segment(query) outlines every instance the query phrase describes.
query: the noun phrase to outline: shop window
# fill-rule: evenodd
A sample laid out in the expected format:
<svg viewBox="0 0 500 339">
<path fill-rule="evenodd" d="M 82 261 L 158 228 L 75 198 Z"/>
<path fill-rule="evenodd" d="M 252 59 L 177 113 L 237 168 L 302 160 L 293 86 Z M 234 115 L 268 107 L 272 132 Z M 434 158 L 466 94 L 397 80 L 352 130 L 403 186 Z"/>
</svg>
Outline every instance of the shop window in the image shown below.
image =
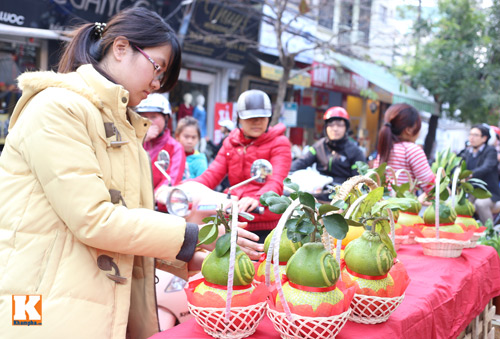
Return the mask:
<svg viewBox="0 0 500 339">
<path fill-rule="evenodd" d="M 207 108 L 208 96 L 208 85 L 205 85 L 192 82 L 183 81 L 179 80 L 176 86 L 172 90 L 169 95 L 169 99 L 172 109 L 174 117 L 173 121 L 169 122 L 169 127 L 173 135 L 175 128 L 176 124 L 178 121 L 181 113 L 181 117 L 188 115 L 192 115 L 193 108 L 197 105 L 197 99 L 200 95 L 204 97 L 205 101 L 204 105 L 205 109 Z M 191 100 L 187 111 L 181 106 L 186 106 L 184 101 L 187 97 L 189 100 L 189 93 Z"/>
<path fill-rule="evenodd" d="M 319 12 L 318 24 L 321 26 L 331 30 L 333 27 L 334 9 L 335 1 L 333 0 L 329 0 L 331 1 L 326 1 Z"/>
<path fill-rule="evenodd" d="M 339 44 L 344 45 L 349 45 L 351 41 L 351 32 L 353 24 L 353 8 L 354 6 L 352 0 L 343 0 L 341 3 L 340 12 L 339 35 Z"/>
<path fill-rule="evenodd" d="M 360 42 L 367 44 L 369 44 L 370 26 L 371 20 L 371 16 L 372 0 L 361 0 L 360 3 L 359 22 Z"/>
</svg>

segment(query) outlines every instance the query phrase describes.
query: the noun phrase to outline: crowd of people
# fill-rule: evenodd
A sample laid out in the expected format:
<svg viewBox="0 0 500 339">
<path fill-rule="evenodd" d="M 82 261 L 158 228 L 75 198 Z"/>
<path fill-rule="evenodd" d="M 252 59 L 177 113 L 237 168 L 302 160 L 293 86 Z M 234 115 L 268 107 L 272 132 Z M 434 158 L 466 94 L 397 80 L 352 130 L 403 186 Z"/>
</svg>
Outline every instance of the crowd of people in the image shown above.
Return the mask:
<svg viewBox="0 0 500 339">
<path fill-rule="evenodd" d="M 174 132 L 168 128 L 173 112 L 165 95 L 176 84 L 181 66 L 181 49 L 175 33 L 158 14 L 139 7 L 122 11 L 105 24 L 85 24 L 78 29 L 64 51 L 57 73 L 37 72 L 22 75 L 18 81 L 23 93 L 11 118 L 9 136 L 0 159 L 0 293 L 0 319 L 10 319 L 12 294 L 44 294 L 44 326 L 38 329 L 37 336 L 46 337 L 80 336 L 90 338 L 147 338 L 157 331 L 154 289 L 154 265 L 182 277 L 198 270 L 209 246 L 197 247 L 199 225 L 188 223 L 182 218 L 155 210 L 155 194 L 162 188 L 193 180 L 213 189 L 222 184 L 226 188 L 250 178 L 250 166 L 257 159 L 267 159 L 273 167 L 272 175 L 263 183 L 255 181 L 231 191 L 238 199 L 239 210 L 250 212 L 260 205 L 258 197 L 269 191 L 283 194 L 283 181 L 289 173 L 315 164 L 321 174 L 332 177 L 336 185 L 357 174 L 354 163 L 367 160 L 360 148 L 349 138 L 350 120 L 348 112 L 343 107 L 330 107 L 324 114 L 324 135 L 292 163 L 291 146 L 282 123 L 271 127 L 272 104 L 268 95 L 259 89 L 241 92 L 236 105 L 236 121 L 219 121 L 224 136 L 218 145 L 208 140 L 207 147 L 215 157 L 212 163 L 196 146 L 206 138 L 206 115 L 203 97 L 196 97 L 196 106 L 184 107 Z M 379 132 L 375 166 L 385 162 L 395 170 L 405 169 L 413 179 L 417 179 L 423 196 L 430 190 L 435 179 L 423 149 L 415 144 L 421 128 L 420 112 L 408 104 L 394 104 L 385 112 L 384 123 Z M 474 201 L 479 218 L 484 222 L 500 211 L 499 158 L 497 150 L 488 144 L 491 128 L 476 124 L 470 131 L 468 147 L 461 154 L 474 176 L 486 182 L 493 197 Z M 275 226 L 280 216 L 267 210 L 247 224 L 246 230 L 254 234 L 241 237 L 241 245 L 262 253 L 262 242 Z M 171 156 L 166 178 L 154 165 L 163 149 Z M 1 333 L 9 337 L 21 337 L 28 329 L 0 324 Z M 404 173 L 399 182 L 409 181 Z"/>
</svg>

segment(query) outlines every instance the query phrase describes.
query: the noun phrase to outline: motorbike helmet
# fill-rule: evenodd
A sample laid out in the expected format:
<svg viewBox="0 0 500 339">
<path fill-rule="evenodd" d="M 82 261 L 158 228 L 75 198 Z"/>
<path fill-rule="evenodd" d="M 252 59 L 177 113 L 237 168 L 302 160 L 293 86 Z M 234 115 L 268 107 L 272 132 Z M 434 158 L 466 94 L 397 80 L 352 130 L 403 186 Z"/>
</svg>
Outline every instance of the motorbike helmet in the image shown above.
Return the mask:
<svg viewBox="0 0 500 339">
<path fill-rule="evenodd" d="M 219 126 L 224 127 L 228 130 L 231 131 L 235 128 L 235 123 L 234 125 L 233 121 L 225 119 L 227 120 L 218 121 Z"/>
<path fill-rule="evenodd" d="M 270 118 L 272 115 L 272 109 L 271 102 L 269 97 L 264 91 L 258 90 L 252 89 L 254 90 L 248 90 L 244 92 L 239 96 L 236 109 L 238 114 L 238 118 L 243 120 L 253 118 L 263 117 Z"/>
<path fill-rule="evenodd" d="M 137 113 L 156 112 L 160 113 L 171 116 L 172 112 L 171 106 L 168 100 L 164 95 L 157 93 L 149 94 L 147 98 L 141 101 L 139 105 L 134 108 Z"/>
<path fill-rule="evenodd" d="M 498 126 L 492 125 L 491 124 L 490 129 L 494 131 L 498 139 L 500 140 L 500 128 Z"/>
<path fill-rule="evenodd" d="M 350 125 L 350 118 L 348 113 L 343 107 L 335 106 L 334 107 L 330 107 L 324 114 L 323 119 L 325 123 L 326 124 L 332 120 L 337 119 L 345 120 L 344 121 L 346 125 L 346 131 L 349 129 Z"/>
</svg>

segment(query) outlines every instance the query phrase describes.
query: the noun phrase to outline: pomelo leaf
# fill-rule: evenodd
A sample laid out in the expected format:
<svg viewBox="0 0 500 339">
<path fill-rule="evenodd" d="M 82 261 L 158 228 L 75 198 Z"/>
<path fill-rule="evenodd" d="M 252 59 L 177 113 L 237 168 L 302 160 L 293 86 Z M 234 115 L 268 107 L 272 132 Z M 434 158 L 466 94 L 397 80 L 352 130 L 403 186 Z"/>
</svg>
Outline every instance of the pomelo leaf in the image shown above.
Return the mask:
<svg viewBox="0 0 500 339">
<path fill-rule="evenodd" d="M 293 243 L 302 242 L 308 236 L 297 232 L 295 232 L 291 234 L 287 233 L 287 235 L 288 239 L 292 241 Z"/>
<path fill-rule="evenodd" d="M 388 198 L 390 199 L 383 200 L 376 203 L 373 207 L 370 214 L 374 215 L 378 213 L 383 209 L 400 210 L 405 210 L 411 207 L 414 202 L 415 199 L 409 198 Z"/>
<path fill-rule="evenodd" d="M 364 226 L 363 223 L 361 223 L 357 221 L 350 219 L 345 219 L 345 220 L 349 226 L 362 227 Z"/>
<path fill-rule="evenodd" d="M 298 218 L 291 218 L 287 220 L 285 224 L 285 228 L 287 229 L 287 234 L 292 232 L 296 232 L 297 224 L 300 219 Z"/>
<path fill-rule="evenodd" d="M 464 170 L 460 172 L 459 179 L 464 179 L 469 177 L 472 173 L 472 171 L 468 170 Z M 465 162 L 462 163 L 465 164 Z"/>
<path fill-rule="evenodd" d="M 293 191 L 298 192 L 299 190 L 299 185 L 295 183 L 292 182 L 290 178 L 288 178 L 288 177 L 284 179 L 283 184 L 287 187 L 293 190 Z"/>
<path fill-rule="evenodd" d="M 301 203 L 301 204 L 305 205 L 309 207 L 313 210 L 315 210 L 315 198 L 309 193 L 303 192 L 299 192 L 299 199 Z"/>
<path fill-rule="evenodd" d="M 261 195 L 260 200 L 259 198 L 260 203 L 264 206 L 268 206 L 268 204 L 267 200 L 272 197 L 281 197 L 278 194 L 272 191 L 270 191 Z"/>
<path fill-rule="evenodd" d="M 385 227 L 382 227 L 379 233 L 382 241 L 387 247 L 391 253 L 394 257 L 397 257 L 397 254 L 395 250 L 392 242 L 390 238 L 384 228 Z"/>
<path fill-rule="evenodd" d="M 439 207 L 439 217 L 442 218 L 447 218 L 450 216 L 451 212 L 451 210 L 449 206 L 445 204 L 440 202 Z"/>
<path fill-rule="evenodd" d="M 323 217 L 323 222 L 327 232 L 335 238 L 340 240 L 345 238 L 346 234 L 348 230 L 348 225 L 346 221 L 342 215 L 338 214 L 327 215 L 327 216 Z"/>
<path fill-rule="evenodd" d="M 473 185 L 470 183 L 467 182 L 462 184 L 463 190 L 468 193 L 472 193 L 472 192 L 474 189 Z"/>
<path fill-rule="evenodd" d="M 209 224 L 209 225 L 202 227 L 199 232 L 198 236 L 199 242 L 197 246 L 201 244 L 209 244 L 216 240 L 218 236 L 218 226 L 214 224 Z"/>
<path fill-rule="evenodd" d="M 308 219 L 302 219 L 298 224 L 296 230 L 297 232 L 302 234 L 307 235 L 311 234 L 316 228 L 314 224 Z"/>
<path fill-rule="evenodd" d="M 218 239 L 216 245 L 215 249 L 217 257 L 221 257 L 230 249 L 231 239 L 231 235 L 230 233 L 226 233 Z"/>
<path fill-rule="evenodd" d="M 478 187 L 476 187 L 471 194 L 475 197 L 479 199 L 484 199 L 489 198 L 493 195 L 489 191 Z"/>
<path fill-rule="evenodd" d="M 368 194 L 364 200 L 362 201 L 358 210 L 358 214 L 360 215 L 364 215 L 366 213 L 370 213 L 372 208 L 378 201 L 382 199 L 383 195 L 384 188 L 383 187 L 379 187 L 368 193 Z"/>
<path fill-rule="evenodd" d="M 254 220 L 255 217 L 251 214 L 246 212 L 239 212 L 238 215 L 246 219 L 247 220 L 251 221 Z"/>
<path fill-rule="evenodd" d="M 269 210 L 272 212 L 278 214 L 282 214 L 290 204 L 291 202 L 290 198 L 284 197 L 270 197 L 266 199 L 267 204 L 268 202 Z"/>
<path fill-rule="evenodd" d="M 322 204 L 324 205 L 320 205 L 318 209 L 320 217 L 327 213 L 330 212 L 339 210 L 339 207 L 333 205 L 327 204 Z"/>
<path fill-rule="evenodd" d="M 216 217 L 206 217 L 201 220 L 205 223 L 214 223 L 216 219 Z"/>
</svg>

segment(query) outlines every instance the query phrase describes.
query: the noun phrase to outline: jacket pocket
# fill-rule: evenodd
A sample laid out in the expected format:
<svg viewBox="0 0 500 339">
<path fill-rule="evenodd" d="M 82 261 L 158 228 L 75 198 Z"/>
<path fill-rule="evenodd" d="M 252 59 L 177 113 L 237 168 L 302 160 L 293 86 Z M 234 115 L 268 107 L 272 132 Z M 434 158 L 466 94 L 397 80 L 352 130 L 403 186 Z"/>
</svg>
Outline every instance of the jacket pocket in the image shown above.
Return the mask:
<svg viewBox="0 0 500 339">
<path fill-rule="evenodd" d="M 47 295 L 49 294 L 59 267 L 63 251 L 65 239 L 64 238 L 65 233 L 60 231 L 61 230 L 56 230 L 54 239 L 50 245 L 47 249 L 41 264 L 40 273 L 39 283 L 37 289 L 37 293 Z"/>
</svg>

